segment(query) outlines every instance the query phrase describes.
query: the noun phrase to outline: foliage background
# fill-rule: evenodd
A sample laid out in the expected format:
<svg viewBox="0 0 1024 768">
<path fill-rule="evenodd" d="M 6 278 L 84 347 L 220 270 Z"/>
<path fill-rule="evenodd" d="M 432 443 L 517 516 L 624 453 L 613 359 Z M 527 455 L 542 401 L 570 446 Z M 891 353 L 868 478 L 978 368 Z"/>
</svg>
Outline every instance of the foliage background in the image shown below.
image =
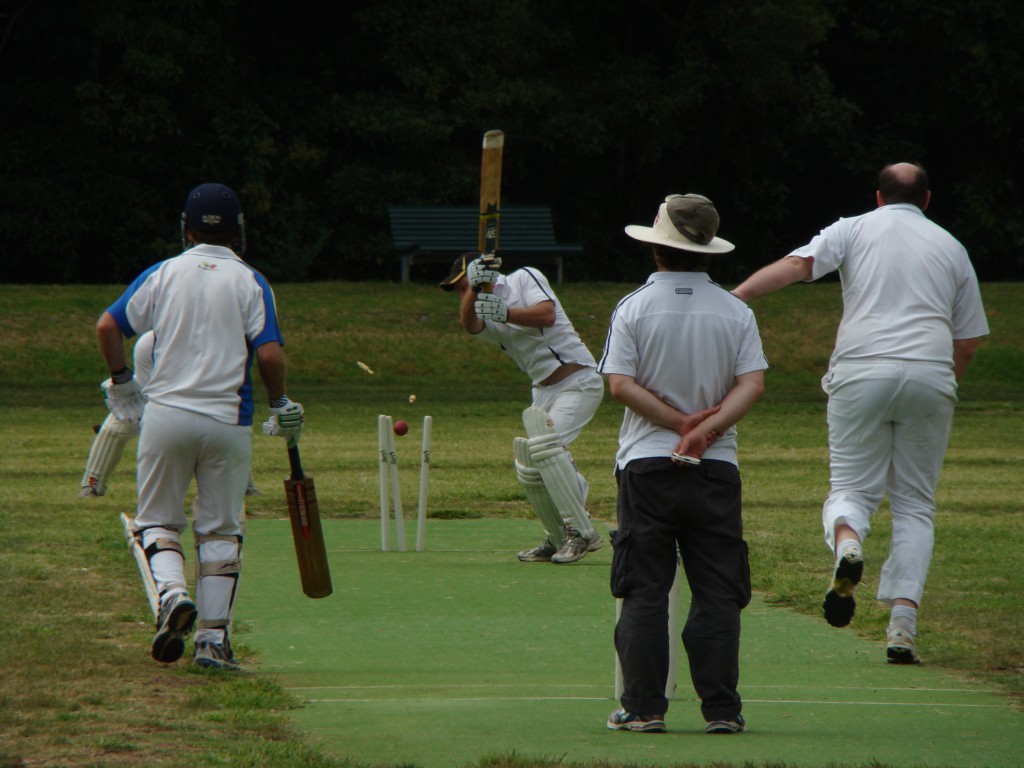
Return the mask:
<svg viewBox="0 0 1024 768">
<path fill-rule="evenodd" d="M 188 190 L 200 181 L 223 180 L 244 197 L 253 261 L 274 280 L 389 280 L 398 272 L 387 234 L 386 205 L 395 203 L 472 204 L 478 195 L 480 135 L 493 127 L 507 132 L 503 201 L 552 205 L 560 239 L 584 243 L 588 257 L 568 266 L 572 279 L 634 280 L 647 268 L 621 232 L 626 223 L 648 223 L 665 193 L 700 192 L 713 198 L 723 217 L 721 234 L 738 245 L 729 276 L 735 278 L 799 245 L 838 216 L 870 209 L 878 169 L 888 161 L 921 161 L 929 171 L 935 195 L 930 215 L 965 242 L 984 281 L 1024 278 L 1024 221 L 1021 191 L 1024 78 L 1019 42 L 1024 35 L 1024 16 L 1010 0 L 865 2 L 849 0 L 745 0 L 711 4 L 688 0 L 355 0 L 343 4 L 176 0 L 124 3 L 113 0 L 9 0 L 0 6 L 0 248 L 5 282 L 125 282 L 143 267 L 178 250 L 177 215 Z"/>
</svg>

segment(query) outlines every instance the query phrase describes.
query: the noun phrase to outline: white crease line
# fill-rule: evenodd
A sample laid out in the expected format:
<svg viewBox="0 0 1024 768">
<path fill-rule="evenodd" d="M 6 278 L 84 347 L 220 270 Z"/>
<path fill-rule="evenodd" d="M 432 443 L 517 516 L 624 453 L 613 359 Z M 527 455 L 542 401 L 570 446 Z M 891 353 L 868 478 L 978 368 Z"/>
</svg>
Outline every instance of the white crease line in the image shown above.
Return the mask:
<svg viewBox="0 0 1024 768">
<path fill-rule="evenodd" d="M 998 695 L 997 691 L 978 689 L 904 687 L 843 686 L 787 685 L 763 685 L 741 686 L 742 691 L 759 690 L 847 691 L 882 691 L 912 693 L 960 693 L 984 695 Z M 434 686 L 452 690 L 513 688 L 518 689 L 534 687 L 569 689 L 605 689 L 611 687 L 603 684 L 575 684 L 553 685 L 549 683 L 527 684 L 469 684 Z M 287 687 L 286 690 L 295 692 L 310 691 L 330 691 L 413 690 L 417 687 L 397 683 L 376 685 L 312 686 L 299 686 Z"/>
<path fill-rule="evenodd" d="M 439 687 L 447 689 L 482 689 L 507 688 L 542 687 L 603 689 L 610 687 L 606 685 L 586 684 L 567 684 L 563 685 L 537 684 L 532 686 L 528 684 L 464 684 L 460 685 L 447 685 L 431 686 L 435 688 Z M 416 687 L 402 684 L 386 684 L 382 685 L 318 686 L 307 686 L 287 687 L 286 690 L 293 691 L 342 690 L 392 690 L 396 689 L 409 690 Z"/>
<path fill-rule="evenodd" d="M 305 703 L 360 703 L 433 702 L 501 702 L 574 701 L 612 701 L 611 697 L 539 697 L 469 697 L 449 698 L 445 697 L 431 698 L 415 698 L 411 697 L 397 698 L 373 698 L 305 699 Z"/>
<path fill-rule="evenodd" d="M 921 692 L 964 693 L 992 695 L 997 695 L 998 691 L 985 689 L 939 688 L 915 687 L 890 687 L 863 685 L 859 686 L 820 686 L 789 684 L 782 685 L 762 685 L 740 686 L 747 690 L 773 689 L 810 690 L 845 690 L 878 691 Z"/>
<path fill-rule="evenodd" d="M 425 702 L 506 702 L 571 701 L 577 702 L 592 701 L 615 702 L 612 697 L 539 697 L 443 697 L 429 698 L 413 697 L 391 698 L 349 698 L 305 699 L 306 703 L 314 704 L 329 703 L 402 703 Z M 1006 709 L 1005 705 L 993 704 L 965 704 L 930 702 L 888 702 L 864 701 L 791 700 L 744 699 L 744 704 L 801 705 L 816 705 L 939 708 L 977 708 Z"/>
<path fill-rule="evenodd" d="M 869 706 L 924 707 L 977 708 L 1008 709 L 1007 705 L 999 704 L 966 704 L 942 702 L 889 702 L 867 701 L 840 701 L 818 700 L 786 700 L 754 699 L 744 698 L 742 703 L 781 704 L 831 705 L 842 706 L 846 705 Z"/>
</svg>

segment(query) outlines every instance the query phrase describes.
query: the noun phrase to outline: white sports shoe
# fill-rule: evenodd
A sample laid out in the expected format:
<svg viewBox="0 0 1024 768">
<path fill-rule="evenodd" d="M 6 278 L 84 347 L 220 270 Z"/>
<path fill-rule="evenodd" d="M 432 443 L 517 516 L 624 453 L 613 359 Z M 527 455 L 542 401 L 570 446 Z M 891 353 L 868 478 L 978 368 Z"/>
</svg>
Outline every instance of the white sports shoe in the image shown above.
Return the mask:
<svg viewBox="0 0 1024 768">
<path fill-rule="evenodd" d="M 525 562 L 549 562 L 559 549 L 546 537 L 543 542 L 534 548 L 521 551 L 517 554 L 519 560 Z"/>
<path fill-rule="evenodd" d="M 184 651 L 185 639 L 193 627 L 197 616 L 197 609 L 193 601 L 184 593 L 177 593 L 161 603 L 156 627 L 157 631 L 152 643 L 152 657 L 162 663 L 172 663 L 180 659 Z"/>
<path fill-rule="evenodd" d="M 915 650 L 915 638 L 908 630 L 898 627 L 890 627 L 887 632 L 887 662 L 893 664 L 920 664 L 920 659 Z"/>
<path fill-rule="evenodd" d="M 567 527 L 567 539 L 561 548 L 551 558 L 551 562 L 558 564 L 572 563 L 581 559 L 587 554 L 600 548 L 603 544 L 600 535 L 595 535 L 593 539 L 584 538 L 575 528 Z"/>
<path fill-rule="evenodd" d="M 746 724 L 742 715 L 737 715 L 734 720 L 725 720 L 709 721 L 705 728 L 705 732 L 709 734 L 732 734 L 741 733 L 746 731 Z"/>
<path fill-rule="evenodd" d="M 211 669 L 219 669 L 231 671 L 241 671 L 241 666 L 234 657 L 229 643 L 226 639 L 224 643 L 215 643 L 207 641 L 196 641 L 194 651 L 194 664 L 201 667 Z"/>
<path fill-rule="evenodd" d="M 628 711 L 623 708 L 620 708 L 610 714 L 607 720 L 607 728 L 611 730 L 623 730 L 644 733 L 666 733 L 666 727 L 663 714 L 657 715 L 640 715 Z"/>
</svg>

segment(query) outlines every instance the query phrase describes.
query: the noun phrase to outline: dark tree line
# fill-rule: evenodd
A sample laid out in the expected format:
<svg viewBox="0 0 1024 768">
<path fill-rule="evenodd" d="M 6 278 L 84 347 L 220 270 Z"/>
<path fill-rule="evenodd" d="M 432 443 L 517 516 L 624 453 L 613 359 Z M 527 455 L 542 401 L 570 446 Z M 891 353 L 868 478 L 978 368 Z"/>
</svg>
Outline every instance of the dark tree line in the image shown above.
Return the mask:
<svg viewBox="0 0 1024 768">
<path fill-rule="evenodd" d="M 221 180 L 241 193 L 249 224 L 251 260 L 274 279 L 395 279 L 398 269 L 387 234 L 386 205 L 394 203 L 475 204 L 479 182 L 480 135 L 490 128 L 506 131 L 503 201 L 551 205 L 561 239 L 585 244 L 587 263 L 568 267 L 574 278 L 637 279 L 649 266 L 621 231 L 627 223 L 649 223 L 661 197 L 672 192 L 699 192 L 713 198 L 723 218 L 721 234 L 739 246 L 723 277 L 737 277 L 803 243 L 837 217 L 870 209 L 877 170 L 891 160 L 921 161 L 930 173 L 934 197 L 930 215 L 964 241 L 983 280 L 1024 278 L 1024 222 L 1020 184 L 1024 119 L 1023 15 L 1010 0 L 865 2 L 850 0 L 736 0 L 724 4 L 679 0 L 360 0 L 326 3 L 77 0 L 8 0 L 0 9 L 0 252 L 9 282 L 118 282 L 178 250 L 177 219 L 186 192 L 200 181 Z"/>
</svg>

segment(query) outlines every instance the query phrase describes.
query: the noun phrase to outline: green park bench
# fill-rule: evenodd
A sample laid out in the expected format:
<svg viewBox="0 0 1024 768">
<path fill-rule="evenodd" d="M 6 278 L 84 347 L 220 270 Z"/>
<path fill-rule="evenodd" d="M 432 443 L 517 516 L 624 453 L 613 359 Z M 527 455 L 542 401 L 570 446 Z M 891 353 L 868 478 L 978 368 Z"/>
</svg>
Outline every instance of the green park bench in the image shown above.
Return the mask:
<svg viewBox="0 0 1024 768">
<path fill-rule="evenodd" d="M 477 248 L 479 225 L 479 209 L 473 206 L 411 206 L 389 206 L 388 211 L 392 243 L 401 260 L 401 283 L 409 283 L 411 267 L 415 264 L 430 263 L 449 263 L 460 254 Z M 554 263 L 557 283 L 563 282 L 563 256 L 583 253 L 582 245 L 573 243 L 560 243 L 555 238 L 550 208 L 542 205 L 509 205 L 501 209 L 497 254 L 511 266 L 518 263 L 533 265 L 538 262 Z"/>
</svg>

